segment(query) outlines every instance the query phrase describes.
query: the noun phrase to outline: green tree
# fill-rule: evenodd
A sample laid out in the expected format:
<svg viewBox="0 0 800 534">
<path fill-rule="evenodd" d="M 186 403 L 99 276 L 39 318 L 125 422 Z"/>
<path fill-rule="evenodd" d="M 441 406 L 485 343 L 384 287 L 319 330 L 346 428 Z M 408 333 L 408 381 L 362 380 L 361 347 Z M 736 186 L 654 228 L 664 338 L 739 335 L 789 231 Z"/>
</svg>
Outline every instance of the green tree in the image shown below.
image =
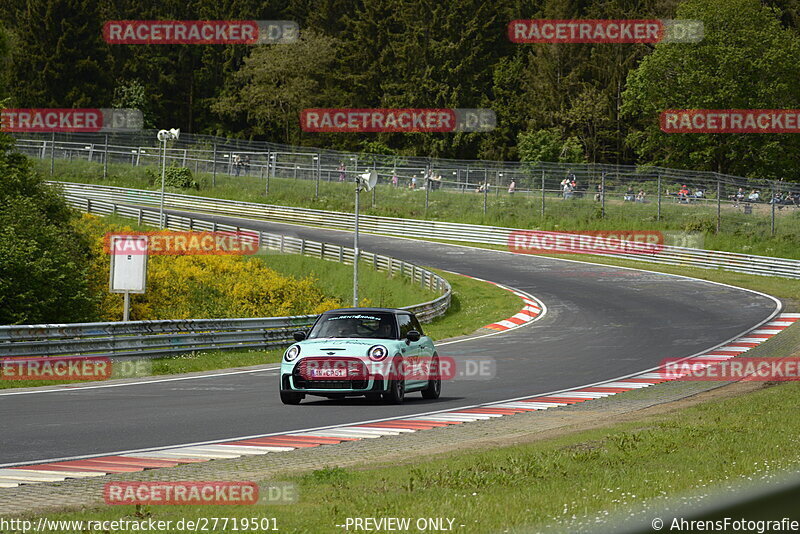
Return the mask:
<svg viewBox="0 0 800 534">
<path fill-rule="evenodd" d="M 628 76 L 628 86 L 623 96 L 625 115 L 637 125 L 627 140 L 642 162 L 769 178 L 800 179 L 800 139 L 790 134 L 666 134 L 660 130 L 659 113 L 666 109 L 707 109 L 800 108 L 800 86 L 797 82 L 797 66 L 800 61 L 800 42 L 795 31 L 782 27 L 778 12 L 753 0 L 688 0 L 677 9 L 679 18 L 703 20 L 705 27 L 705 38 L 698 44 L 661 44 Z"/>
<path fill-rule="evenodd" d="M 120 83 L 115 87 L 112 102 L 112 107 L 119 108 L 138 109 L 143 113 L 144 128 L 151 129 L 156 127 L 156 123 L 155 118 L 151 110 L 151 100 L 147 97 L 146 88 L 139 79 L 134 79 Z"/>
<path fill-rule="evenodd" d="M 573 136 L 564 138 L 562 132 L 556 128 L 528 132 L 524 132 L 519 135 L 518 150 L 521 161 L 534 163 L 543 162 L 555 162 L 574 163 L 585 162 L 585 157 L 583 148 L 579 139 Z"/>
<path fill-rule="evenodd" d="M 89 245 L 71 226 L 74 214 L 59 194 L 36 174 L 25 157 L 9 150 L 13 145 L 6 135 L 0 138 L 0 211 L 0 324 L 17 324 L 75 322 L 88 321 L 96 318 L 95 302 L 89 290 L 87 281 Z"/>
<path fill-rule="evenodd" d="M 14 83 L 13 97 L 14 105 L 22 107 L 108 107 L 111 97 L 111 57 L 107 46 L 102 40 L 101 32 L 102 22 L 91 0 L 29 0 L 23 6 L 20 2 L 15 13 L 6 13 L 7 17 L 15 21 L 13 28 L 16 44 L 11 55 L 10 76 Z"/>
<path fill-rule="evenodd" d="M 246 132 L 250 135 L 263 135 L 278 136 L 283 142 L 298 143 L 303 139 L 299 126 L 299 113 L 306 108 L 329 106 L 331 102 L 338 102 L 337 90 L 329 74 L 336 58 L 339 42 L 334 38 L 308 31 L 303 33 L 299 42 L 291 44 L 269 45 L 257 48 L 245 59 L 244 66 L 234 75 L 234 81 L 218 101 L 213 104 L 212 109 L 225 119 L 245 118 L 249 126 Z"/>
</svg>

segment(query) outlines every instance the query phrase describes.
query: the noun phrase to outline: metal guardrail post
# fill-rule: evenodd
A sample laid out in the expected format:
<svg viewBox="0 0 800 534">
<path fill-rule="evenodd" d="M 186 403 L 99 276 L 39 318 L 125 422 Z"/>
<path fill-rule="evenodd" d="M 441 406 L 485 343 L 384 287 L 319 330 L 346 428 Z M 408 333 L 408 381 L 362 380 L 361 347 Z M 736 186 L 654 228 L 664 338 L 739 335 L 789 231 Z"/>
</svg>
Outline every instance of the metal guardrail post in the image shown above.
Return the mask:
<svg viewBox="0 0 800 534">
<path fill-rule="evenodd" d="M 662 178 L 660 173 L 658 173 L 657 178 L 657 220 L 660 221 L 661 219 L 661 213 L 662 191 Z"/>
<path fill-rule="evenodd" d="M 317 199 L 319 198 L 319 191 L 321 175 L 321 166 L 322 162 L 321 160 L 321 156 L 318 152 L 314 157 L 315 165 L 314 164 L 315 176 L 315 193 L 314 198 Z"/>
<path fill-rule="evenodd" d="M 543 169 L 541 179 L 541 216 L 544 217 L 545 213 L 545 172 Z"/>
<path fill-rule="evenodd" d="M 216 187 L 217 162 L 217 144 L 215 143 L 213 144 L 212 161 L 212 187 Z"/>
<path fill-rule="evenodd" d="M 103 169 L 103 180 L 107 179 L 108 173 L 108 162 L 109 148 L 108 143 L 109 139 L 108 138 L 108 134 L 105 134 L 104 138 L 105 138 L 104 146 Z"/>
<path fill-rule="evenodd" d="M 425 200 L 424 217 L 427 218 L 429 205 L 429 200 L 430 182 L 430 178 L 426 176 L 425 189 Z M 484 214 L 485 212 L 485 207 L 484 209 Z"/>
<path fill-rule="evenodd" d="M 770 199 L 771 207 L 771 235 L 775 236 L 775 213 L 776 195 L 776 191 L 775 184 L 773 181 L 771 189 L 771 201 Z"/>
<path fill-rule="evenodd" d="M 601 199 L 600 197 L 601 203 L 601 218 L 605 218 L 605 197 L 606 199 L 605 190 L 605 178 L 606 174 L 604 171 L 601 175 Z"/>
<path fill-rule="evenodd" d="M 55 132 L 54 130 L 51 134 L 51 147 L 50 170 L 50 176 L 54 175 L 54 170 L 55 148 Z"/>
<path fill-rule="evenodd" d="M 717 210 L 716 231 L 717 235 L 720 231 L 721 227 L 721 183 L 718 177 L 717 179 L 716 185 L 717 187 L 717 207 L 716 205 Z"/>
</svg>

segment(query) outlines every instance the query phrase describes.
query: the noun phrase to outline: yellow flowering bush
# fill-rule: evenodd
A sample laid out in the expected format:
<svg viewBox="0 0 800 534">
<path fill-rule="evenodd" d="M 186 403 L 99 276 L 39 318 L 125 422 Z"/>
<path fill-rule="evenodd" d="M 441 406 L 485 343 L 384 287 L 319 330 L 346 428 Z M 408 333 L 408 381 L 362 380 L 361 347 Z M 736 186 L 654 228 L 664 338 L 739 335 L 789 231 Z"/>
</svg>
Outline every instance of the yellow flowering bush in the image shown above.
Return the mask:
<svg viewBox="0 0 800 534">
<path fill-rule="evenodd" d="M 209 318 L 258 317 L 314 314 L 342 306 L 341 302 L 324 294 L 311 276 L 300 279 L 285 276 L 267 267 L 260 259 L 244 256 L 155 256 L 148 258 L 147 291 L 143 294 L 131 296 L 131 320 Z M 92 257 L 90 287 L 98 300 L 101 315 L 104 320 L 118 320 L 122 314 L 122 299 L 120 295 L 110 293 L 108 287 L 110 256 L 104 249 L 104 237 L 107 232 L 120 233 L 136 233 L 129 227 L 110 223 L 94 216 L 84 215 L 78 224 L 79 230 L 90 238 L 92 243 Z"/>
</svg>

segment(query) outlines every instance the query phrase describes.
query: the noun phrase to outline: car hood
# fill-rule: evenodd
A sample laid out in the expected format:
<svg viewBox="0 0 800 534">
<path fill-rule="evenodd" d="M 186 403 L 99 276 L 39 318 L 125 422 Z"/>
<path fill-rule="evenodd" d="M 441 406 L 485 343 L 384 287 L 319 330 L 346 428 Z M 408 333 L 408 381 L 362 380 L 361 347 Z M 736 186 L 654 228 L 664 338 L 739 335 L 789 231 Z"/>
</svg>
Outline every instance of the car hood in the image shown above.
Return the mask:
<svg viewBox="0 0 800 534">
<path fill-rule="evenodd" d="M 387 347 L 390 351 L 397 345 L 398 341 L 394 340 L 371 338 L 321 338 L 317 339 L 305 340 L 297 344 L 301 346 L 301 357 L 306 356 L 352 356 L 367 357 L 367 350 L 371 347 L 377 345 L 382 345 Z"/>
</svg>

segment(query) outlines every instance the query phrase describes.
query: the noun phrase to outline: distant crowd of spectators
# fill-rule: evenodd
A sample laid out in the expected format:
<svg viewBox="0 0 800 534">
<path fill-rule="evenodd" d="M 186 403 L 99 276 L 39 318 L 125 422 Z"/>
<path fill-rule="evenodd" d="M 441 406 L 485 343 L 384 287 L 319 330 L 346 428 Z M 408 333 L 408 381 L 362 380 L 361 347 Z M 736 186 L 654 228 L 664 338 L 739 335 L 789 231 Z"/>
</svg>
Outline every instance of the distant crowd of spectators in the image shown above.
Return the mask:
<svg viewBox="0 0 800 534">
<path fill-rule="evenodd" d="M 728 197 L 735 207 L 744 204 L 760 203 L 775 204 L 779 209 L 790 206 L 800 207 L 800 191 L 775 193 L 771 198 L 763 196 L 759 189 L 752 189 L 748 194 L 741 186 L 736 193 Z M 391 173 L 390 184 L 395 187 L 406 187 L 412 190 L 437 190 L 443 186 L 442 174 L 428 168 L 419 179 L 416 175 L 400 177 L 396 172 Z M 707 190 L 702 187 L 691 188 L 686 184 L 682 184 L 674 193 L 667 189 L 664 194 L 668 198 L 674 198 L 676 202 L 686 204 L 707 198 Z M 570 169 L 559 185 L 559 195 L 566 200 L 582 197 L 588 186 L 579 187 L 577 177 Z M 644 189 L 635 189 L 633 185 L 628 185 L 622 197 L 623 202 L 649 203 L 648 194 Z M 250 158 L 247 154 L 243 158 L 235 154 L 232 161 L 232 174 L 238 177 L 243 168 L 246 174 L 250 164 Z M 488 180 L 475 184 L 475 193 L 488 193 L 493 186 Z M 339 182 L 346 182 L 347 167 L 344 162 L 340 162 L 337 170 Z M 596 185 L 595 201 L 603 201 L 606 192 L 602 183 Z M 508 196 L 513 196 L 517 190 L 516 180 L 512 179 L 507 187 Z"/>
<path fill-rule="evenodd" d="M 743 188 L 739 188 L 736 194 L 730 196 L 730 198 L 733 202 L 734 206 L 738 206 L 741 203 L 752 203 L 765 202 L 768 204 L 775 204 L 780 210 L 784 207 L 791 206 L 800 207 L 800 191 L 788 192 L 776 192 L 769 198 L 762 198 L 760 189 L 752 189 L 749 194 L 746 194 Z"/>
</svg>

